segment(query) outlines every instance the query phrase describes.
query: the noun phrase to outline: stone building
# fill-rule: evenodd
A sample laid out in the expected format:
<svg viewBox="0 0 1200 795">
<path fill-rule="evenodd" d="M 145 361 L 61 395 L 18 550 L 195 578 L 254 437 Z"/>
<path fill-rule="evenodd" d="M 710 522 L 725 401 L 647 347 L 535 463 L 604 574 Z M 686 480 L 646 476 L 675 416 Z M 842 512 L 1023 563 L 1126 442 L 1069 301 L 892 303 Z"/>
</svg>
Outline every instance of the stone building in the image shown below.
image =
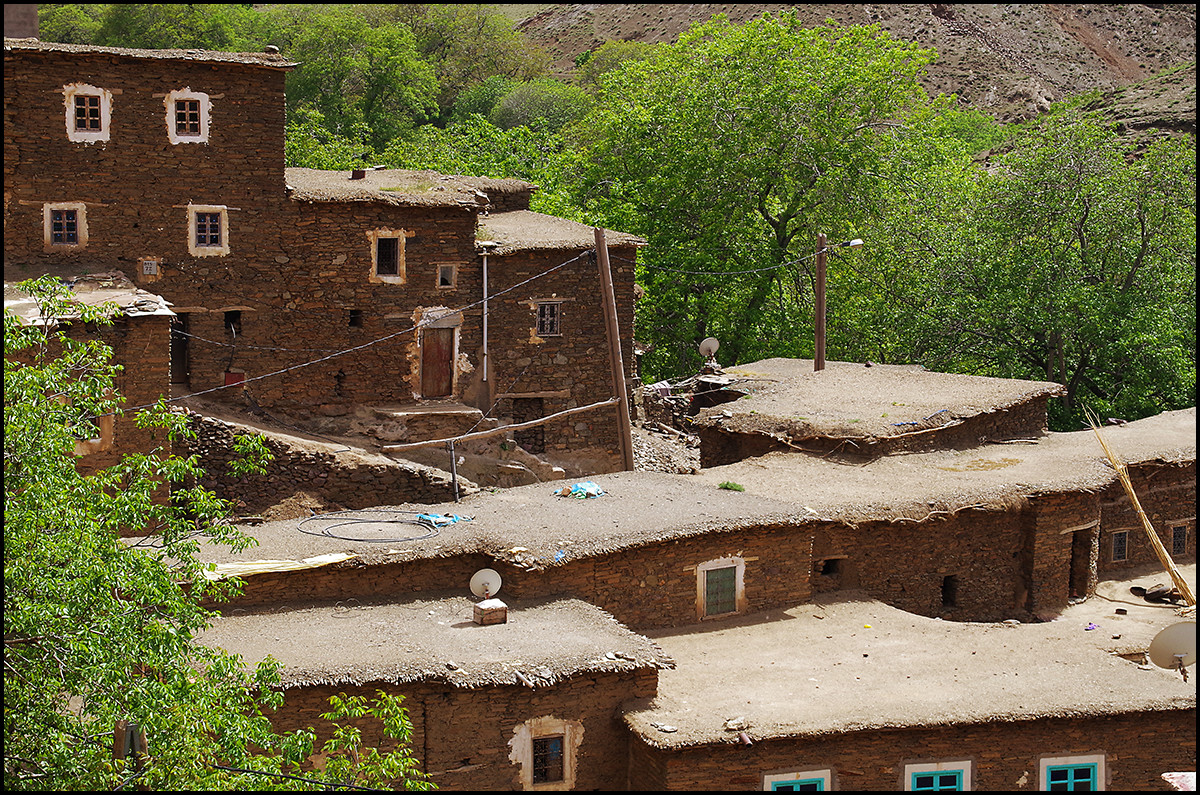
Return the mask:
<svg viewBox="0 0 1200 795">
<path fill-rule="evenodd" d="M 530 183 L 369 168 L 340 173 L 284 168 L 284 82 L 291 64 L 279 55 L 102 48 L 5 39 L 5 274 L 19 279 L 65 267 L 122 272 L 170 300 L 175 309 L 171 350 L 171 384 L 177 394 L 200 393 L 305 417 L 344 414 L 353 406 L 459 408 L 465 405 L 504 421 L 534 418 L 614 398 L 593 229 L 529 211 Z M 609 471 L 621 467 L 617 410 L 610 405 L 573 415 L 519 441 L 529 450 L 559 460 L 571 471 Z M 637 238 L 609 232 L 622 359 L 631 367 L 633 285 Z M 430 437 L 411 421 L 407 441 Z"/>
</svg>

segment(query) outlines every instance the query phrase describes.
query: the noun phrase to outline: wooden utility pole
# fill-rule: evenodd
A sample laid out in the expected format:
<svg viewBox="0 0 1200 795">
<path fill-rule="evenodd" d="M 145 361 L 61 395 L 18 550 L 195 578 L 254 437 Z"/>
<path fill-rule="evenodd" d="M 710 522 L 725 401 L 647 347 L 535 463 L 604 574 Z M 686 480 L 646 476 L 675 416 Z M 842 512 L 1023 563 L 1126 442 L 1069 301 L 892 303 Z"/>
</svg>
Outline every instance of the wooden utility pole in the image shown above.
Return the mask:
<svg viewBox="0 0 1200 795">
<path fill-rule="evenodd" d="M 610 355 L 613 389 L 618 401 L 617 406 L 619 433 L 624 470 L 631 471 L 635 469 L 632 442 L 631 424 L 618 325 L 617 310 L 604 231 L 600 228 L 594 228 L 597 257 L 600 274 Z"/>
<path fill-rule="evenodd" d="M 823 232 L 817 235 L 816 270 L 816 278 L 814 290 L 815 314 L 815 338 L 814 371 L 822 371 L 825 367 L 826 321 L 826 236 Z"/>
</svg>

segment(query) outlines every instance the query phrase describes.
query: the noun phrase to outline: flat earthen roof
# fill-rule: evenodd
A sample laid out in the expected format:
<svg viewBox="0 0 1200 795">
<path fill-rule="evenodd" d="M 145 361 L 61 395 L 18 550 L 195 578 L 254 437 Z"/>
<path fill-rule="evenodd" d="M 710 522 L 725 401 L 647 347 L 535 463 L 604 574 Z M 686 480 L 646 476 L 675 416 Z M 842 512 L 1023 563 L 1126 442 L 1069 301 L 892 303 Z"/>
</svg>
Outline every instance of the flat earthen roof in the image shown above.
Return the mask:
<svg viewBox="0 0 1200 795">
<path fill-rule="evenodd" d="M 853 439 L 896 436 L 918 430 L 942 426 L 953 420 L 1006 409 L 1037 397 L 1063 394 L 1064 388 L 1055 383 L 931 372 L 918 365 L 887 365 L 828 361 L 824 369 L 814 373 L 812 360 L 774 358 L 725 369 L 724 374 L 734 381 L 730 386 L 750 392 L 744 398 L 700 411 L 694 422 L 701 426 L 719 425 L 729 432 L 769 434 L 794 439 L 819 436 Z"/>
<path fill-rule="evenodd" d="M 4 42 L 5 51 L 44 53 L 68 53 L 78 55 L 110 55 L 141 59 L 191 61 L 203 63 L 226 63 L 283 69 L 293 68 L 299 64 L 277 53 L 241 53 L 192 49 L 145 49 L 110 47 L 92 45 L 45 42 L 35 38 L 6 38 Z"/>
<path fill-rule="evenodd" d="M 595 235 L 593 227 L 573 221 L 532 211 L 510 211 L 491 214 L 481 219 L 476 237 L 479 242 L 489 241 L 497 245 L 488 248 L 493 254 L 504 255 L 518 251 L 560 249 L 590 249 L 595 247 Z M 608 246 L 637 246 L 646 243 L 643 239 L 631 234 L 605 230 L 605 240 Z"/>
<path fill-rule="evenodd" d="M 737 741 L 737 731 L 726 729 L 726 722 L 740 720 L 752 742 L 772 738 L 815 736 L 860 730 L 925 727 L 1057 717 L 1101 716 L 1132 711 L 1195 708 L 1197 688 L 1176 672 L 1136 663 L 1116 655 L 1144 651 L 1158 631 L 1181 620 L 1174 605 L 1152 605 L 1129 594 L 1129 585 L 1169 582 L 1165 572 L 1147 570 L 1123 580 L 1101 581 L 1097 595 L 1066 609 L 1057 620 L 1039 624 L 963 623 L 922 617 L 887 606 L 861 592 L 836 592 L 790 609 L 768 611 L 709 625 L 648 633 L 676 663 L 675 669 L 660 672 L 657 698 L 630 705 L 625 720 L 645 743 L 666 749 Z M 1195 589 L 1195 563 L 1180 568 Z M 1116 606 L 1127 610 L 1127 615 L 1115 615 Z"/>
<path fill-rule="evenodd" d="M 857 466 L 803 454 L 774 453 L 690 475 L 627 471 L 589 477 L 605 495 L 586 499 L 558 496 L 556 492 L 581 480 L 560 481 L 471 494 L 454 504 L 392 506 L 392 513 L 349 512 L 302 520 L 282 520 L 245 528 L 260 544 L 234 556 L 225 547 L 202 546 L 201 559 L 214 563 L 304 559 L 332 553 L 349 553 L 368 564 L 477 553 L 529 568 L 542 568 L 668 540 L 743 529 L 817 521 L 919 520 L 972 507 L 1005 507 L 1033 495 L 1072 490 L 1098 490 L 1118 482 L 1092 430 L 1050 434 L 1030 443 L 988 445 L 975 449 L 888 456 Z M 1194 407 L 1102 430 L 1105 438 L 1126 464 L 1161 462 L 1180 466 L 1196 461 L 1196 419 Z M 433 532 L 405 522 L 420 513 L 471 517 Z M 744 487 L 742 493 L 719 487 L 727 481 Z M 364 521 L 336 528 L 348 516 Z"/>
<path fill-rule="evenodd" d="M 58 276 L 60 280 L 72 289 L 77 303 L 90 306 L 113 305 L 120 314 L 131 317 L 151 315 L 172 316 L 171 303 L 162 297 L 137 287 L 125 274 L 119 271 Z M 13 313 L 26 323 L 36 322 L 41 316 L 37 303 L 27 294 L 12 283 L 4 282 L 4 311 Z"/>
<path fill-rule="evenodd" d="M 379 168 L 364 168 L 362 178 L 352 179 L 352 172 L 297 168 L 287 168 L 284 175 L 293 201 L 336 203 L 349 202 L 372 202 L 406 206 L 448 207 L 459 206 L 482 210 L 489 204 L 490 197 L 495 195 L 532 192 L 536 186 L 519 180 L 441 174 L 437 172 Z"/>
<path fill-rule="evenodd" d="M 216 618 L 199 642 L 241 655 L 250 666 L 271 655 L 281 663 L 284 688 L 317 684 L 352 685 L 380 682 L 438 681 L 461 688 L 501 685 L 546 686 L 579 673 L 670 667 L 671 661 L 654 642 L 625 628 L 603 610 L 576 599 L 518 600 L 499 595 L 508 607 L 507 623 L 483 625 L 474 622 L 474 603 L 465 581 L 459 593 L 425 594 L 416 600 L 366 605 L 352 599 L 335 606 Z"/>
</svg>

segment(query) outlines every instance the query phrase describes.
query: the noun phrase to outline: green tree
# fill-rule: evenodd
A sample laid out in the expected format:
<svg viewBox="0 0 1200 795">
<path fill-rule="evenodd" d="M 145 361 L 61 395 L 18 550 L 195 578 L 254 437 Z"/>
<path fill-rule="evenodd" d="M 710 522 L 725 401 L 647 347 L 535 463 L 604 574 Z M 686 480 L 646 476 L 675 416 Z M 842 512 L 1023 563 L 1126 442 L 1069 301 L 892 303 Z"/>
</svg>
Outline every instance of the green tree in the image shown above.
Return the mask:
<svg viewBox="0 0 1200 795">
<path fill-rule="evenodd" d="M 801 355 L 807 340 L 802 262 L 811 254 L 817 231 L 827 232 L 832 240 L 854 235 L 858 223 L 877 209 L 876 196 L 889 160 L 905 138 L 916 133 L 906 119 L 929 102 L 918 80 L 934 53 L 892 38 L 875 27 L 803 27 L 792 13 L 735 26 L 720 18 L 694 27 L 673 45 L 654 48 L 646 60 L 633 60 L 602 76 L 596 109 L 573 129 L 582 154 L 578 201 L 601 224 L 641 234 L 651 242 L 639 274 L 647 295 L 639 304 L 639 337 L 657 349 L 644 363 L 650 378 L 672 377 L 699 362 L 694 343 L 710 335 L 720 338 L 722 361 L 743 361 L 765 355 Z"/>
<path fill-rule="evenodd" d="M 1139 157 L 1114 129 L 1065 105 L 1016 136 L 1006 150 L 982 165 L 965 156 L 921 172 L 912 189 L 891 194 L 892 207 L 868 234 L 877 243 L 863 251 L 864 271 L 856 273 L 843 266 L 831 294 L 841 303 L 837 344 L 844 351 L 858 344 L 857 355 L 883 361 L 916 361 L 938 370 L 1061 382 L 1066 388 L 1066 399 L 1051 404 L 1051 429 L 1070 430 L 1086 427 L 1085 405 L 1102 415 L 1133 419 L 1195 404 L 1195 141 L 1191 136 L 1156 142 Z"/>
<path fill-rule="evenodd" d="M 491 121 L 502 129 L 524 126 L 532 127 L 539 126 L 555 131 L 585 115 L 591 104 L 588 94 L 582 88 L 550 79 L 543 79 L 520 83 L 512 87 L 495 105 L 490 115 Z"/>
<path fill-rule="evenodd" d="M 253 542 L 224 519 L 228 506 L 203 489 L 185 486 L 199 475 L 195 460 L 169 456 L 163 448 L 124 456 L 118 465 L 83 476 L 76 467 L 75 442 L 95 436 L 94 417 L 120 411 L 120 398 L 111 391 L 117 369 L 105 344 L 69 328 L 108 322 L 105 309 L 77 306 L 66 288 L 49 277 L 21 285 L 43 308 L 41 324 L 25 324 L 6 311 L 4 321 L 4 789 L 105 790 L 134 785 L 152 790 L 326 788 L 324 775 L 299 771 L 317 736 L 310 730 L 279 736 L 263 712 L 282 705 L 277 663 L 269 659 L 248 672 L 235 657 L 192 641 L 215 615 L 202 601 L 227 599 L 238 584 L 207 579 L 195 553 L 201 538 L 239 550 Z M 371 707 L 353 700 L 335 702 L 329 716 L 337 720 L 376 716 L 402 743 L 398 751 L 382 755 L 358 748 L 355 731 L 336 729 L 326 751 L 335 761 L 326 771 L 330 781 L 399 782 L 421 789 L 425 782 L 405 744 L 408 721 L 397 698 L 384 698 Z M 135 724 L 146 734 L 146 753 L 114 760 L 114 731 L 119 720 Z M 138 415 L 138 424 L 167 432 L 161 439 L 184 432 L 184 418 L 160 405 Z M 155 526 L 160 533 L 140 540 L 121 539 L 120 530 Z M 169 502 L 158 499 L 165 483 L 174 485 Z M 258 454 L 266 448 L 243 440 L 242 448 Z"/>
<path fill-rule="evenodd" d="M 576 60 L 575 79 L 578 85 L 591 92 L 598 90 L 603 75 L 631 61 L 648 59 L 653 51 L 658 45 L 644 42 L 613 40 L 607 42 L 595 49 L 581 54 Z"/>
</svg>

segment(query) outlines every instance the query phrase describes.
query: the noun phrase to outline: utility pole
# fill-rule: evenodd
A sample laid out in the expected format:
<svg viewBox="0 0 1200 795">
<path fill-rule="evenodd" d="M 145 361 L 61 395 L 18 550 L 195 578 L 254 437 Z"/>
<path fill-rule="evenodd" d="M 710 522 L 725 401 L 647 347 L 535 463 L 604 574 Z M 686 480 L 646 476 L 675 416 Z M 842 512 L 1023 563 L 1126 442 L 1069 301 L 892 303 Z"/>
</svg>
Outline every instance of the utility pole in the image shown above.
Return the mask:
<svg viewBox="0 0 1200 795">
<path fill-rule="evenodd" d="M 816 271 L 816 280 L 814 290 L 815 314 L 815 337 L 814 372 L 823 370 L 825 366 L 826 320 L 826 236 L 823 232 L 817 235 L 817 248 L 815 265 Z"/>
<path fill-rule="evenodd" d="M 635 469 L 632 442 L 631 424 L 618 326 L 617 309 L 609 262 L 608 251 L 603 228 L 594 228 L 597 257 L 601 280 L 612 375 L 613 389 L 618 400 L 617 411 L 624 470 L 631 471 Z"/>
</svg>

